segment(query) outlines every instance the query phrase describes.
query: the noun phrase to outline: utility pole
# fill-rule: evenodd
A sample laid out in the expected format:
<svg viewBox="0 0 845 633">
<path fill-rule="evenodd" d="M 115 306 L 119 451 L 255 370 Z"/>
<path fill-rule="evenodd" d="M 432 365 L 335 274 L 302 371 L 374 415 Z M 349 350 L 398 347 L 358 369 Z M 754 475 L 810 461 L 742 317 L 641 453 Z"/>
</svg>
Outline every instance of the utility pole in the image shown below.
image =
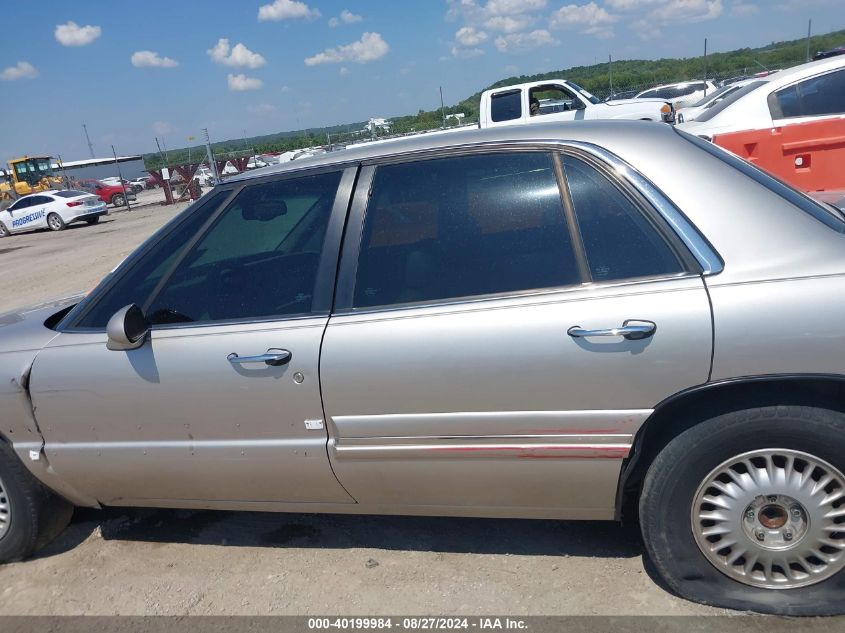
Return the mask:
<svg viewBox="0 0 845 633">
<path fill-rule="evenodd" d="M 89 150 L 91 158 L 94 159 L 95 155 L 93 147 L 88 133 L 86 124 L 84 122 L 82 125 Z"/>
<path fill-rule="evenodd" d="M 704 43 L 704 96 L 708 95 L 707 94 L 707 77 L 708 73 L 707 62 L 707 38 L 705 38 Z"/>
<path fill-rule="evenodd" d="M 446 126 L 445 105 L 444 107 L 442 86 L 441 85 L 439 89 L 440 93 L 441 107 L 442 121 L 442 125 L 444 129 Z"/>
<path fill-rule="evenodd" d="M 613 98 L 614 92 L 613 88 L 612 73 L 612 56 L 610 55 L 608 56 L 609 70 L 609 82 L 610 94 L 610 98 Z"/>
<path fill-rule="evenodd" d="M 811 18 L 808 22 L 807 38 L 806 43 L 806 60 L 808 63 L 811 59 L 810 54 L 810 45 L 811 31 L 812 21 Z"/>
<path fill-rule="evenodd" d="M 207 128 L 204 128 L 203 131 L 206 147 L 207 153 L 207 157 L 209 162 L 209 166 L 213 174 L 216 185 L 220 180 L 220 178 L 217 169 L 216 162 L 214 161 L 213 152 L 211 147 L 209 134 Z"/>
<path fill-rule="evenodd" d="M 114 161 L 117 168 L 118 174 L 121 184 L 123 191 L 123 195 L 124 205 L 127 210 L 131 210 L 127 195 L 125 183 L 124 183 L 115 150 L 114 145 L 111 146 L 113 151 Z"/>
</svg>

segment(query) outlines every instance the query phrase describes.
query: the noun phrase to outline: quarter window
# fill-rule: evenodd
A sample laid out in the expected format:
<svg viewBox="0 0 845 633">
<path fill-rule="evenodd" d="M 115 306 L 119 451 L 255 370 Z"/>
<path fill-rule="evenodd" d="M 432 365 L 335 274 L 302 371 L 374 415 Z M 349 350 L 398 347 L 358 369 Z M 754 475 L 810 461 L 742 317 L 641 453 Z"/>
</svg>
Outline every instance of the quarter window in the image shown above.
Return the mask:
<svg viewBox="0 0 845 633">
<path fill-rule="evenodd" d="M 374 178 L 373 189 L 365 218 L 355 286 L 354 306 L 358 308 L 530 290 L 579 283 L 580 277 L 571 245 L 551 156 L 540 152 L 479 155 L 437 159 L 379 167 Z"/>
<path fill-rule="evenodd" d="M 681 273 L 684 269 L 678 259 L 651 222 L 633 202 L 605 176 L 584 161 L 570 156 L 564 156 L 563 161 L 566 177 L 593 281 L 605 281 Z"/>
</svg>

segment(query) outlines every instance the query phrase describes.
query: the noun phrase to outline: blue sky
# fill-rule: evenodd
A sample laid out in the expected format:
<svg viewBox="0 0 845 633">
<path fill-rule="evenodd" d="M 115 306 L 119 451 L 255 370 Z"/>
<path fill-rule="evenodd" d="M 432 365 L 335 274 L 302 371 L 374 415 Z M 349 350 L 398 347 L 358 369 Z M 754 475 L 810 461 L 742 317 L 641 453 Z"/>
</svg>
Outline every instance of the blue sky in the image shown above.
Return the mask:
<svg viewBox="0 0 845 633">
<path fill-rule="evenodd" d="M 609 53 L 618 59 L 700 55 L 704 36 L 716 52 L 804 36 L 809 17 L 817 34 L 845 28 L 845 0 L 459 0 L 205 0 L 201 2 L 76 0 L 56 3 L 15 2 L 4 6 L 0 58 L 0 90 L 5 122 L 0 138 L 0 162 L 22 153 L 60 155 L 66 160 L 89 157 L 81 125 L 86 122 L 97 156 L 107 155 L 113 143 L 121 154 L 155 151 L 154 137 L 164 138 L 168 147 L 182 147 L 205 126 L 215 140 L 410 113 L 439 105 L 438 87 L 442 85 L 447 103 L 454 103 L 500 78 L 604 61 Z"/>
</svg>

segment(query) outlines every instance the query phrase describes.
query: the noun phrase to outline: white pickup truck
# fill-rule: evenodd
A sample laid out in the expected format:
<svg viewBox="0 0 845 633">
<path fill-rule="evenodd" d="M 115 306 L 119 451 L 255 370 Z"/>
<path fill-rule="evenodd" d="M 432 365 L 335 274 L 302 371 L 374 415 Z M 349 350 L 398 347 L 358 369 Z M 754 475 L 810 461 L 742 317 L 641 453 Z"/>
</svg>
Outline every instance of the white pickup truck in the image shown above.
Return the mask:
<svg viewBox="0 0 845 633">
<path fill-rule="evenodd" d="M 553 79 L 543 81 L 512 85 L 487 90 L 481 94 L 479 127 L 484 128 L 504 125 L 527 124 L 537 122 L 602 119 L 624 119 L 661 121 L 674 124 L 675 112 L 670 102 L 660 99 L 629 99 L 604 103 L 573 82 L 560 79 Z"/>
</svg>

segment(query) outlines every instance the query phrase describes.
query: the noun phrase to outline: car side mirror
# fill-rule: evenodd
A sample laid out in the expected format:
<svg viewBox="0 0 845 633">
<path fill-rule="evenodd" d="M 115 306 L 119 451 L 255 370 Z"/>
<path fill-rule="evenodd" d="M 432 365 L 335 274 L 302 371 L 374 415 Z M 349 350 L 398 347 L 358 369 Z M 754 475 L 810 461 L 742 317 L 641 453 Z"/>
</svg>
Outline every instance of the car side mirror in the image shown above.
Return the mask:
<svg viewBox="0 0 845 633">
<path fill-rule="evenodd" d="M 134 304 L 130 304 L 121 309 L 112 316 L 107 325 L 107 349 L 114 351 L 127 351 L 141 347 L 144 343 L 150 330 L 150 326 L 140 307 Z"/>
</svg>

